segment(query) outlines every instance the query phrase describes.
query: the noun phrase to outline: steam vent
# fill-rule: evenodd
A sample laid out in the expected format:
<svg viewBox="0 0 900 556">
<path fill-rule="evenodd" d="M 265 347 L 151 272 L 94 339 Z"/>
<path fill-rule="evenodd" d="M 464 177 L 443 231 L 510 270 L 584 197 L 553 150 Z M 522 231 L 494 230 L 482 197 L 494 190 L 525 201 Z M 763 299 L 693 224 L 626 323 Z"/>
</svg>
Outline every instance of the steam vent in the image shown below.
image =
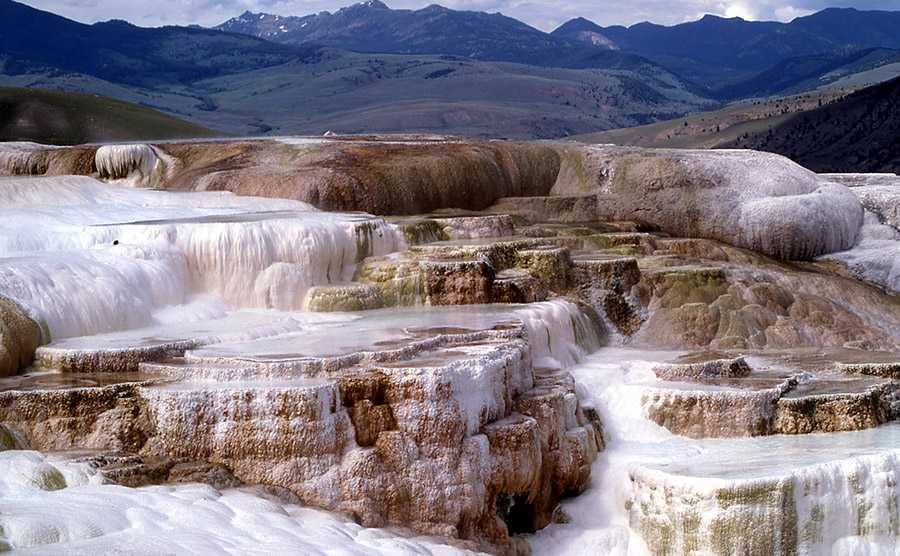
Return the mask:
<svg viewBox="0 0 900 556">
<path fill-rule="evenodd" d="M 31 143 L 0 143 L 0 548 L 27 554 L 470 554 L 765 555 L 896 554 L 900 543 L 900 177 L 814 173 L 778 155 L 747 151 L 660 150 L 557 142 L 464 141 L 442 136 L 325 137 L 48 147 Z"/>
</svg>

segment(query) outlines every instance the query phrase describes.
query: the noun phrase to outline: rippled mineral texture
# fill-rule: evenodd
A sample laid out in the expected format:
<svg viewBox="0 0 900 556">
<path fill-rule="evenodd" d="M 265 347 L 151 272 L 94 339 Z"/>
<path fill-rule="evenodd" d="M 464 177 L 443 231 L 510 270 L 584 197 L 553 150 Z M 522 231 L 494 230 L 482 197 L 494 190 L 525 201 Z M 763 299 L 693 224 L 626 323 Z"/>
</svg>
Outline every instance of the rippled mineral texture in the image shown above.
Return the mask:
<svg viewBox="0 0 900 556">
<path fill-rule="evenodd" d="M 818 176 L 779 156 L 747 151 L 678 151 L 557 143 L 478 142 L 436 137 L 328 137 L 49 148 L 25 142 L 0 146 L 0 258 L 0 449 L 63 452 L 113 482 L 129 486 L 202 482 L 225 493 L 200 497 L 216 505 L 239 485 L 257 485 L 287 501 L 344 513 L 364 527 L 399 527 L 468 549 L 514 554 L 542 546 L 572 552 L 566 538 L 613 551 L 633 532 L 652 554 L 812 554 L 896 534 L 899 466 L 891 430 L 900 412 L 900 312 L 894 182 L 883 176 Z M 0 507 L 0 547 L 63 543 L 63 527 L 32 516 L 14 523 Z M 35 454 L 14 460 L 35 472 L 41 492 L 66 491 L 67 478 Z M 620 527 L 610 535 L 581 536 L 602 527 Z"/>
</svg>

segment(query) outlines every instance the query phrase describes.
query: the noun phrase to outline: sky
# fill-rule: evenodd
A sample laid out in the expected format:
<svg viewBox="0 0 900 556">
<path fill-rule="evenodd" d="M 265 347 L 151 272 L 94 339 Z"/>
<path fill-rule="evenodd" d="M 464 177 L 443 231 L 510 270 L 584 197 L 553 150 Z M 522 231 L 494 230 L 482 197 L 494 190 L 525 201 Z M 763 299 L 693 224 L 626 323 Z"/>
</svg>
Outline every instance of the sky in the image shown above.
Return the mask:
<svg viewBox="0 0 900 556">
<path fill-rule="evenodd" d="M 697 19 L 706 14 L 743 18 L 749 20 L 772 20 L 787 21 L 831 6 L 870 9 L 900 10 L 900 0 L 639 0 L 383 0 L 392 8 L 420 8 L 433 3 L 439 3 L 450 8 L 502 13 L 514 17 L 542 30 L 550 31 L 571 18 L 583 16 L 601 25 L 630 24 L 646 21 L 669 25 Z M 144 26 L 200 24 L 206 26 L 216 25 L 247 10 L 284 15 L 305 15 L 325 10 L 334 11 L 357 0 L 155 0 L 151 3 L 140 0 L 20 0 L 29 5 L 87 23 L 112 19 L 122 19 Z"/>
</svg>

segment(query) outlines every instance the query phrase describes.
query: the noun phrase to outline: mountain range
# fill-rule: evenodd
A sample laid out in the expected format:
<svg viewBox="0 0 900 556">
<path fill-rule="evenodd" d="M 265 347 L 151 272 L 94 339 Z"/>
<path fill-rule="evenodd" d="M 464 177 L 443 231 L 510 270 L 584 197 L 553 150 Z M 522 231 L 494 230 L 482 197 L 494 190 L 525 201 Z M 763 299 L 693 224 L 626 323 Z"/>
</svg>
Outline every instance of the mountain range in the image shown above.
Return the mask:
<svg viewBox="0 0 900 556">
<path fill-rule="evenodd" d="M 299 49 L 251 37 L 190 27 L 143 28 L 116 20 L 89 25 L 79 23 L 8 0 L 0 0 L 0 58 L 4 74 L 17 74 L 44 69 L 50 69 L 83 73 L 114 82 L 137 85 L 155 85 L 163 83 L 183 82 L 280 64 L 299 57 Z"/>
<path fill-rule="evenodd" d="M 900 49 L 900 12 L 880 11 L 861 11 L 851 8 L 829 8 L 808 16 L 797 18 L 788 23 L 746 21 L 740 18 L 724 18 L 708 15 L 699 20 L 668 27 L 649 23 L 642 23 L 627 27 L 620 26 L 602 27 L 582 18 L 571 20 L 554 31 L 551 35 L 592 44 L 600 44 L 646 57 L 659 63 L 688 79 L 704 82 L 713 79 L 713 90 L 724 85 L 731 85 L 793 58 L 879 47 Z"/>
<path fill-rule="evenodd" d="M 652 62 L 639 56 L 607 49 L 598 49 L 567 37 L 545 33 L 522 22 L 498 13 L 452 10 L 435 4 L 419 10 L 391 9 L 379 0 L 368 0 L 336 11 L 303 16 L 287 16 L 248 12 L 215 27 L 217 30 L 253 36 L 282 44 L 295 45 L 317 44 L 358 52 L 402 54 L 445 54 L 486 61 L 504 61 L 531 65 L 576 68 L 630 68 Z"/>
<path fill-rule="evenodd" d="M 120 20 L 86 25 L 9 0 L 0 0 L 0 86 L 49 88 L 101 94 L 137 103 L 218 131 L 245 134 L 348 132 L 423 131 L 494 137 L 550 138 L 650 123 L 714 108 L 729 100 L 800 92 L 823 87 L 857 87 L 864 79 L 882 81 L 900 73 L 900 13 L 830 9 L 786 23 L 756 22 L 707 16 L 697 21 L 669 27 L 646 23 L 625 27 L 604 27 L 576 18 L 549 34 L 501 14 L 453 10 L 435 5 L 417 10 L 392 9 L 377 0 L 371 0 L 335 11 L 295 17 L 247 12 L 211 29 L 173 26 L 145 29 Z"/>
<path fill-rule="evenodd" d="M 868 49 L 900 49 L 900 12 L 858 10 L 850 8 L 830 8 L 786 23 L 749 21 L 708 15 L 699 20 L 669 27 L 645 22 L 628 27 L 618 26 L 602 27 L 582 17 L 570 20 L 549 34 L 500 14 L 452 10 L 435 5 L 419 10 L 393 10 L 377 0 L 371 0 L 338 11 L 297 17 L 247 12 L 216 27 L 220 30 L 249 35 L 288 45 L 321 44 L 354 51 L 405 54 L 452 54 L 482 60 L 495 60 L 576 68 L 628 68 L 640 64 L 657 64 L 704 89 L 709 96 L 721 99 L 740 98 L 757 94 L 774 94 L 770 72 L 779 72 L 787 87 L 813 75 L 819 75 L 853 61 Z M 824 58 L 818 65 L 809 62 Z"/>
<path fill-rule="evenodd" d="M 561 68 L 545 62 L 522 63 L 515 51 L 530 41 L 516 38 L 515 29 L 524 33 L 531 28 L 503 16 L 441 10 L 464 22 L 488 20 L 509 29 L 504 55 L 485 53 L 483 60 L 467 55 L 360 52 L 318 43 L 284 44 L 235 32 L 189 27 L 143 28 L 119 21 L 85 25 L 8 0 L 0 0 L 0 86 L 51 88 L 101 94 L 147 106 L 215 130 L 241 134 L 408 131 L 432 131 L 494 137 L 557 137 L 594 130 L 645 123 L 712 106 L 714 101 L 699 93 L 696 87 L 654 63 L 635 55 L 591 49 L 532 30 L 580 61 Z M 395 12 L 370 2 L 342 10 L 346 14 Z M 522 56 L 549 56 L 541 46 Z M 485 44 L 504 44 L 498 35 Z M 60 40 L 42 40 L 48 31 Z M 480 31 L 487 38 L 494 32 Z"/>
</svg>

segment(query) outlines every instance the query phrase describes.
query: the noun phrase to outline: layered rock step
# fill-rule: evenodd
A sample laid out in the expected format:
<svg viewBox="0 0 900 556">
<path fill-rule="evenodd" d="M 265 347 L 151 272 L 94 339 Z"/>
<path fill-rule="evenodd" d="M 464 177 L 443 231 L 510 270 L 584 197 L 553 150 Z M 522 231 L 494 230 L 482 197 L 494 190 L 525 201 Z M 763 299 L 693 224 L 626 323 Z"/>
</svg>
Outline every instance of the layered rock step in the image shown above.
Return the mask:
<svg viewBox="0 0 900 556">
<path fill-rule="evenodd" d="M 670 238 L 654 233 L 609 231 L 610 226 L 548 224 L 518 228 L 532 237 L 445 241 L 421 244 L 401 254 L 366 259 L 358 268 L 355 284 L 317 289 L 310 296 L 309 306 L 342 311 L 358 307 L 462 304 L 492 302 L 533 302 L 563 294 L 579 299 L 609 320 L 607 327 L 631 341 L 649 346 L 753 350 L 819 346 L 890 350 L 899 348 L 900 321 L 894 300 L 863 284 L 809 265 L 791 265 L 711 240 Z M 854 297 L 853 307 L 839 301 L 845 291 Z"/>
<path fill-rule="evenodd" d="M 488 215 L 473 212 L 460 214 L 455 212 L 445 211 L 422 217 L 410 217 L 389 219 L 392 223 L 396 224 L 406 239 L 409 245 L 417 245 L 451 240 L 510 237 L 516 235 L 515 219 L 511 216 L 506 214 Z"/>
<path fill-rule="evenodd" d="M 342 320 L 323 316 L 281 313 L 242 312 L 238 311 L 223 318 L 207 319 L 176 325 L 155 326 L 92 336 L 70 338 L 39 347 L 35 353 L 34 368 L 47 369 L 70 373 L 108 373 L 137 372 L 141 363 L 182 355 L 188 350 L 216 343 L 264 338 L 304 330 Z"/>
<path fill-rule="evenodd" d="M 646 389 L 643 395 L 643 406 L 646 417 L 674 433 L 694 438 L 730 437 L 846 431 L 873 428 L 896 419 L 900 408 L 900 383 L 874 377 L 847 375 L 836 370 L 847 365 L 815 353 L 806 360 L 795 355 L 782 358 L 772 355 L 756 355 L 748 359 L 705 359 L 702 353 L 689 362 L 659 365 L 652 370 L 662 382 Z M 849 359 L 860 358 L 862 354 L 844 354 Z M 880 354 L 869 354 L 870 360 L 878 361 Z M 882 354 L 880 358 L 893 358 L 893 354 Z"/>
<path fill-rule="evenodd" d="M 600 315 L 609 316 L 609 325 L 620 333 L 631 335 L 639 328 L 642 318 L 632 296 L 632 290 L 640 279 L 637 259 L 621 255 L 622 248 L 640 253 L 652 252 L 655 238 L 649 234 L 609 231 L 617 228 L 601 225 L 575 227 L 554 225 L 524 229 L 534 237 L 511 237 L 422 243 L 403 253 L 366 259 L 356 272 L 355 283 L 315 288 L 308 293 L 307 309 L 341 311 L 381 307 L 426 305 L 437 306 L 488 303 L 532 303 L 563 295 L 580 300 Z"/>
<path fill-rule="evenodd" d="M 697 445 L 690 459 L 675 459 L 663 465 L 639 464 L 630 471 L 632 493 L 626 509 L 631 528 L 643 538 L 652 555 L 680 554 L 695 551 L 717 554 L 804 554 L 869 552 L 892 547 L 898 534 L 900 495 L 896 487 L 900 471 L 900 425 L 890 424 L 870 431 L 834 433 L 827 435 L 777 436 L 735 441 L 717 441 L 716 446 Z"/>
<path fill-rule="evenodd" d="M 571 376 L 562 371 L 534 367 L 532 360 L 568 362 L 579 341 L 597 341 L 592 322 L 572 303 L 561 300 L 538 305 L 406 310 L 345 315 L 331 323 L 320 321 L 316 329 L 281 329 L 281 334 L 261 335 L 248 330 L 174 345 L 171 338 L 156 338 L 160 349 L 146 349 L 158 330 L 146 330 L 101 337 L 69 340 L 48 348 L 68 355 L 42 362 L 62 361 L 61 370 L 37 372 L 0 382 L 0 424 L 27 447 L 45 450 L 85 450 L 97 453 L 91 459 L 109 478 L 135 485 L 190 476 L 204 480 L 278 486 L 289 490 L 306 504 L 352 514 L 366 527 L 403 524 L 423 533 L 474 540 L 493 550 L 518 544 L 509 535 L 547 526 L 562 495 L 583 490 L 589 481 L 591 464 L 602 443 L 599 426 L 582 412 Z M 100 364 L 111 348 L 127 353 L 129 342 L 134 343 L 136 373 L 109 372 L 116 367 Z"/>
<path fill-rule="evenodd" d="M 761 350 L 821 347 L 888 351 L 898 349 L 898 316 L 896 299 L 858 282 L 837 276 L 784 265 L 720 246 L 721 253 L 729 259 L 720 263 L 708 260 L 686 265 L 681 257 L 676 263 L 667 256 L 661 262 L 658 256 L 640 259 L 642 281 L 632 292 L 649 314 L 647 321 L 637 335 L 637 340 L 648 345 L 670 348 Z M 849 294 L 854 300 L 852 305 L 841 301 Z"/>
<path fill-rule="evenodd" d="M 19 448 L 46 451 L 86 450 L 136 453 L 143 447 L 152 432 L 146 413 L 146 402 L 137 393 L 139 388 L 155 381 L 155 377 L 136 374 L 61 374 L 42 373 L 0 380 L 0 426 L 19 440 Z"/>
</svg>

